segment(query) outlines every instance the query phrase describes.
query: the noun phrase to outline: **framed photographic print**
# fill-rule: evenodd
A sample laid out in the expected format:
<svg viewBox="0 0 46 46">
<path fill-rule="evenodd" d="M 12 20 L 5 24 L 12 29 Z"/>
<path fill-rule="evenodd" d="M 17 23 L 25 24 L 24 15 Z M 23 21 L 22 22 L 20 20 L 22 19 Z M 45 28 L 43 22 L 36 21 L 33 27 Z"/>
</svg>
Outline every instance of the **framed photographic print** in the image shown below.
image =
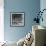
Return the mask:
<svg viewBox="0 0 46 46">
<path fill-rule="evenodd" d="M 25 17 L 24 12 L 11 12 L 10 15 L 10 26 L 16 27 L 17 26 L 24 26 L 25 24 Z"/>
</svg>

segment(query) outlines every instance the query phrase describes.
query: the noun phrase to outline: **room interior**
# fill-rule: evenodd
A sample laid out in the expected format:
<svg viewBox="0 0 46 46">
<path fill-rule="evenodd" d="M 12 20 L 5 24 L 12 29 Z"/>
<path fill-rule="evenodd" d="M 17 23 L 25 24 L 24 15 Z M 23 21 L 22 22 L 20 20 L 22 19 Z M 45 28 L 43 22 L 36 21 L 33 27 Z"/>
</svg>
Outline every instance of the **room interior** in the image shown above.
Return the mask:
<svg viewBox="0 0 46 46">
<path fill-rule="evenodd" d="M 46 6 L 45 6 L 46 4 L 46 0 L 11 0 L 13 1 L 9 0 L 0 0 L 0 23 L 1 21 L 0 26 L 0 46 L 46 46 Z M 43 10 L 45 12 L 42 12 Z M 34 20 L 35 18 L 35 22 Z M 40 13 L 39 14 L 39 12 L 40 12 Z M 42 13 L 42 16 L 41 14 Z M 40 17 L 40 15 L 41 15 L 41 16 Z M 38 19 L 37 20 L 37 18 L 38 18 Z"/>
</svg>

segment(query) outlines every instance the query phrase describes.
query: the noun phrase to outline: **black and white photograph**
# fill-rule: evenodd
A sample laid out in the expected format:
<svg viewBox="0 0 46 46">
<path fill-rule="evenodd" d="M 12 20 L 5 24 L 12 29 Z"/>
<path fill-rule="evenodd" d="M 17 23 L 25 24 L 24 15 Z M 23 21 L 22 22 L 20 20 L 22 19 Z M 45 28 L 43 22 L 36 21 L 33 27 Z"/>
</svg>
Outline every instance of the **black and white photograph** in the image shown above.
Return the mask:
<svg viewBox="0 0 46 46">
<path fill-rule="evenodd" d="M 10 22 L 11 26 L 24 26 L 24 18 L 25 20 L 24 16 L 24 12 L 11 12 L 10 15 Z"/>
</svg>

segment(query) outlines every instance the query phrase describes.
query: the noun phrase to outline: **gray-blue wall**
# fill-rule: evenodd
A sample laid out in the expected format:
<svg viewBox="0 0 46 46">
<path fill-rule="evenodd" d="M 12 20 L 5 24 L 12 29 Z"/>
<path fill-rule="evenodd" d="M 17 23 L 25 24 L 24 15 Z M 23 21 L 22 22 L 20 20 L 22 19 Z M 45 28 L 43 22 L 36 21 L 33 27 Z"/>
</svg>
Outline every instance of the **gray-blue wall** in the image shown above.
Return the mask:
<svg viewBox="0 0 46 46">
<path fill-rule="evenodd" d="M 5 40 L 10 41 L 17 41 L 21 38 L 25 36 L 28 32 L 32 30 L 32 25 L 35 25 L 35 22 L 33 22 L 34 17 L 38 16 L 35 14 L 38 10 L 39 12 L 40 6 L 40 0 L 4 0 L 4 32 L 5 38 L 4 36 Z M 10 12 L 25 12 L 25 26 L 23 27 L 10 27 Z"/>
<path fill-rule="evenodd" d="M 46 10 L 43 12 L 42 18 L 43 16 L 43 23 L 41 20 L 40 25 L 41 25 L 46 27 Z M 41 10 L 46 9 L 46 4 L 46 0 L 41 0 L 40 3 L 40 10 L 43 11 Z"/>
</svg>

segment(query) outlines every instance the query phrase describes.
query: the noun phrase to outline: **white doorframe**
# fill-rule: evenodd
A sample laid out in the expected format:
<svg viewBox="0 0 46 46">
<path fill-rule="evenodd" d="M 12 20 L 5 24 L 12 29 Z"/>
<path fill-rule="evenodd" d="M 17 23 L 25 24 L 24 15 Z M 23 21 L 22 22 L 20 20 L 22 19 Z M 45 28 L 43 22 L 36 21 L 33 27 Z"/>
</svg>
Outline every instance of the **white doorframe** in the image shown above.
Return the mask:
<svg viewBox="0 0 46 46">
<path fill-rule="evenodd" d="M 4 0 L 0 0 L 0 42 L 3 42 L 4 40 Z"/>
</svg>

